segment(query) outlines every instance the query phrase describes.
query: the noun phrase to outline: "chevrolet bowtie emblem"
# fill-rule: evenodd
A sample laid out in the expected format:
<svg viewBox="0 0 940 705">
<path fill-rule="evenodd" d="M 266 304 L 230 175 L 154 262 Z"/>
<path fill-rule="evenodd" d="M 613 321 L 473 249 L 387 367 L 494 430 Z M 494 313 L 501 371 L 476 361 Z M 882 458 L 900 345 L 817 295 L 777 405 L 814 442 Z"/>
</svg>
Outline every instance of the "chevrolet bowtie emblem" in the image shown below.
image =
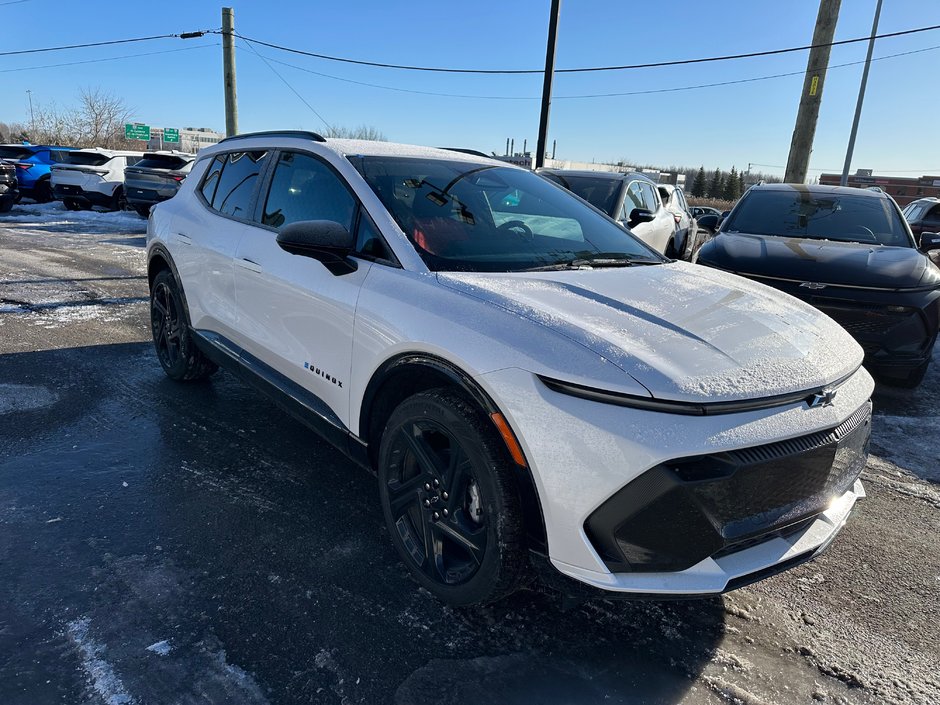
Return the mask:
<svg viewBox="0 0 940 705">
<path fill-rule="evenodd" d="M 836 390 L 826 389 L 817 393 L 808 399 L 807 398 L 807 403 L 810 408 L 816 408 L 832 406 L 837 393 Z"/>
<path fill-rule="evenodd" d="M 804 282 L 800 284 L 800 288 L 807 288 L 813 290 L 825 289 L 827 285 L 823 283 L 811 282 Z"/>
</svg>

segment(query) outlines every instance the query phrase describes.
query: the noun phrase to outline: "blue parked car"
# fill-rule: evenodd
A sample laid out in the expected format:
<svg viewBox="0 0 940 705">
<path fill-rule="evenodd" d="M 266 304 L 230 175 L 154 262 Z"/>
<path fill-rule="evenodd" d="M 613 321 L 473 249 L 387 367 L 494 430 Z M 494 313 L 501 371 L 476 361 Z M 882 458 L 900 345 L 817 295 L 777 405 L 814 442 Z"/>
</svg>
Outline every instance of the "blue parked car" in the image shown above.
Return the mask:
<svg viewBox="0 0 940 705">
<path fill-rule="evenodd" d="M 51 165 L 67 161 L 67 152 L 74 149 L 70 147 L 24 144 L 0 144 L 0 158 L 15 163 L 20 194 L 41 203 L 51 201 L 54 197 L 50 180 L 50 171 Z"/>
</svg>

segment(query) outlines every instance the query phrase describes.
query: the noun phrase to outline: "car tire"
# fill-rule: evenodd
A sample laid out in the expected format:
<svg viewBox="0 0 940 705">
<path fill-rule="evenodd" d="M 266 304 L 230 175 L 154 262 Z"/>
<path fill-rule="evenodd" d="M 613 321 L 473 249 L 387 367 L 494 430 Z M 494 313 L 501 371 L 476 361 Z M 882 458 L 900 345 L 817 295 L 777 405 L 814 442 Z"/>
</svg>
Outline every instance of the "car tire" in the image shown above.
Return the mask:
<svg viewBox="0 0 940 705">
<path fill-rule="evenodd" d="M 111 201 L 111 210 L 121 212 L 127 210 L 128 204 L 123 187 L 119 186 L 114 191 Z"/>
<path fill-rule="evenodd" d="M 69 198 L 65 198 L 63 201 L 64 206 L 67 210 L 74 211 L 79 211 L 85 209 L 83 204 L 78 200 Z"/>
<path fill-rule="evenodd" d="M 10 211 L 13 207 L 15 202 L 15 198 L 12 197 L 0 199 L 0 213 L 6 213 Z"/>
<path fill-rule="evenodd" d="M 33 193 L 33 200 L 38 203 L 47 203 L 55 199 L 50 179 L 46 178 L 38 182 L 34 188 Z"/>
<path fill-rule="evenodd" d="M 217 370 L 217 366 L 204 355 L 195 344 L 191 329 L 188 323 L 178 282 L 170 270 L 162 270 L 154 279 L 150 294 L 151 327 L 155 350 L 161 366 L 168 377 L 177 381 L 193 381 L 208 378 Z"/>
<path fill-rule="evenodd" d="M 511 473 L 512 461 L 493 424 L 480 410 L 455 391 L 441 387 L 406 398 L 392 413 L 381 438 L 378 460 L 379 493 L 386 524 L 394 544 L 416 582 L 445 603 L 455 606 L 482 605 L 497 601 L 519 589 L 528 567 L 519 497 Z"/>
<path fill-rule="evenodd" d="M 137 214 L 143 218 L 148 219 L 150 212 L 150 206 L 134 206 L 134 210 L 135 210 Z"/>
</svg>

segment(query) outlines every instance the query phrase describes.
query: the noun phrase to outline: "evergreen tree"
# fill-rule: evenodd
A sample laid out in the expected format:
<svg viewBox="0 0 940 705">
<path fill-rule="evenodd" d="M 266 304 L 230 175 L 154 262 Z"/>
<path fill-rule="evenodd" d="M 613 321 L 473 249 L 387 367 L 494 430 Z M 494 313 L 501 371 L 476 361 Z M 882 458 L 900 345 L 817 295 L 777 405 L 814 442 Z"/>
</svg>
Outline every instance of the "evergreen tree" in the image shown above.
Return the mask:
<svg viewBox="0 0 940 705">
<path fill-rule="evenodd" d="M 707 187 L 706 174 L 703 166 L 700 166 L 700 168 L 696 174 L 693 182 L 689 190 L 690 194 L 699 197 L 707 196 L 705 192 Z"/>
<path fill-rule="evenodd" d="M 710 198 L 722 198 L 722 175 L 721 170 L 716 168 L 712 175 L 707 187 L 707 191 L 704 195 Z"/>
<path fill-rule="evenodd" d="M 725 200 L 732 201 L 736 200 L 740 196 L 739 185 L 739 177 L 735 166 L 732 166 L 730 173 L 723 186 L 723 197 Z"/>
<path fill-rule="evenodd" d="M 739 175 L 739 197 L 743 194 L 747 187 L 745 179 L 745 175 L 743 171 Z"/>
</svg>

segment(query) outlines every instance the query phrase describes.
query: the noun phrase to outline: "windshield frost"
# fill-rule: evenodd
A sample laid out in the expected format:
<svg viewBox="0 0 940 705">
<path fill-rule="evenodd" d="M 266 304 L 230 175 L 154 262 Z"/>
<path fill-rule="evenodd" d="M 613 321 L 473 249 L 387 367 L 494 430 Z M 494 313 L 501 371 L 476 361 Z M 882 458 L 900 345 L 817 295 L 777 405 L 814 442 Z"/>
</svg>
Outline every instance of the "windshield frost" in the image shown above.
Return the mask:
<svg viewBox="0 0 940 705">
<path fill-rule="evenodd" d="M 429 268 L 435 271 L 514 271 L 561 266 L 609 265 L 613 263 L 661 263 L 663 259 L 620 227 L 559 187 L 528 171 L 469 162 L 397 157 L 362 157 L 352 160 L 410 240 Z"/>
</svg>

